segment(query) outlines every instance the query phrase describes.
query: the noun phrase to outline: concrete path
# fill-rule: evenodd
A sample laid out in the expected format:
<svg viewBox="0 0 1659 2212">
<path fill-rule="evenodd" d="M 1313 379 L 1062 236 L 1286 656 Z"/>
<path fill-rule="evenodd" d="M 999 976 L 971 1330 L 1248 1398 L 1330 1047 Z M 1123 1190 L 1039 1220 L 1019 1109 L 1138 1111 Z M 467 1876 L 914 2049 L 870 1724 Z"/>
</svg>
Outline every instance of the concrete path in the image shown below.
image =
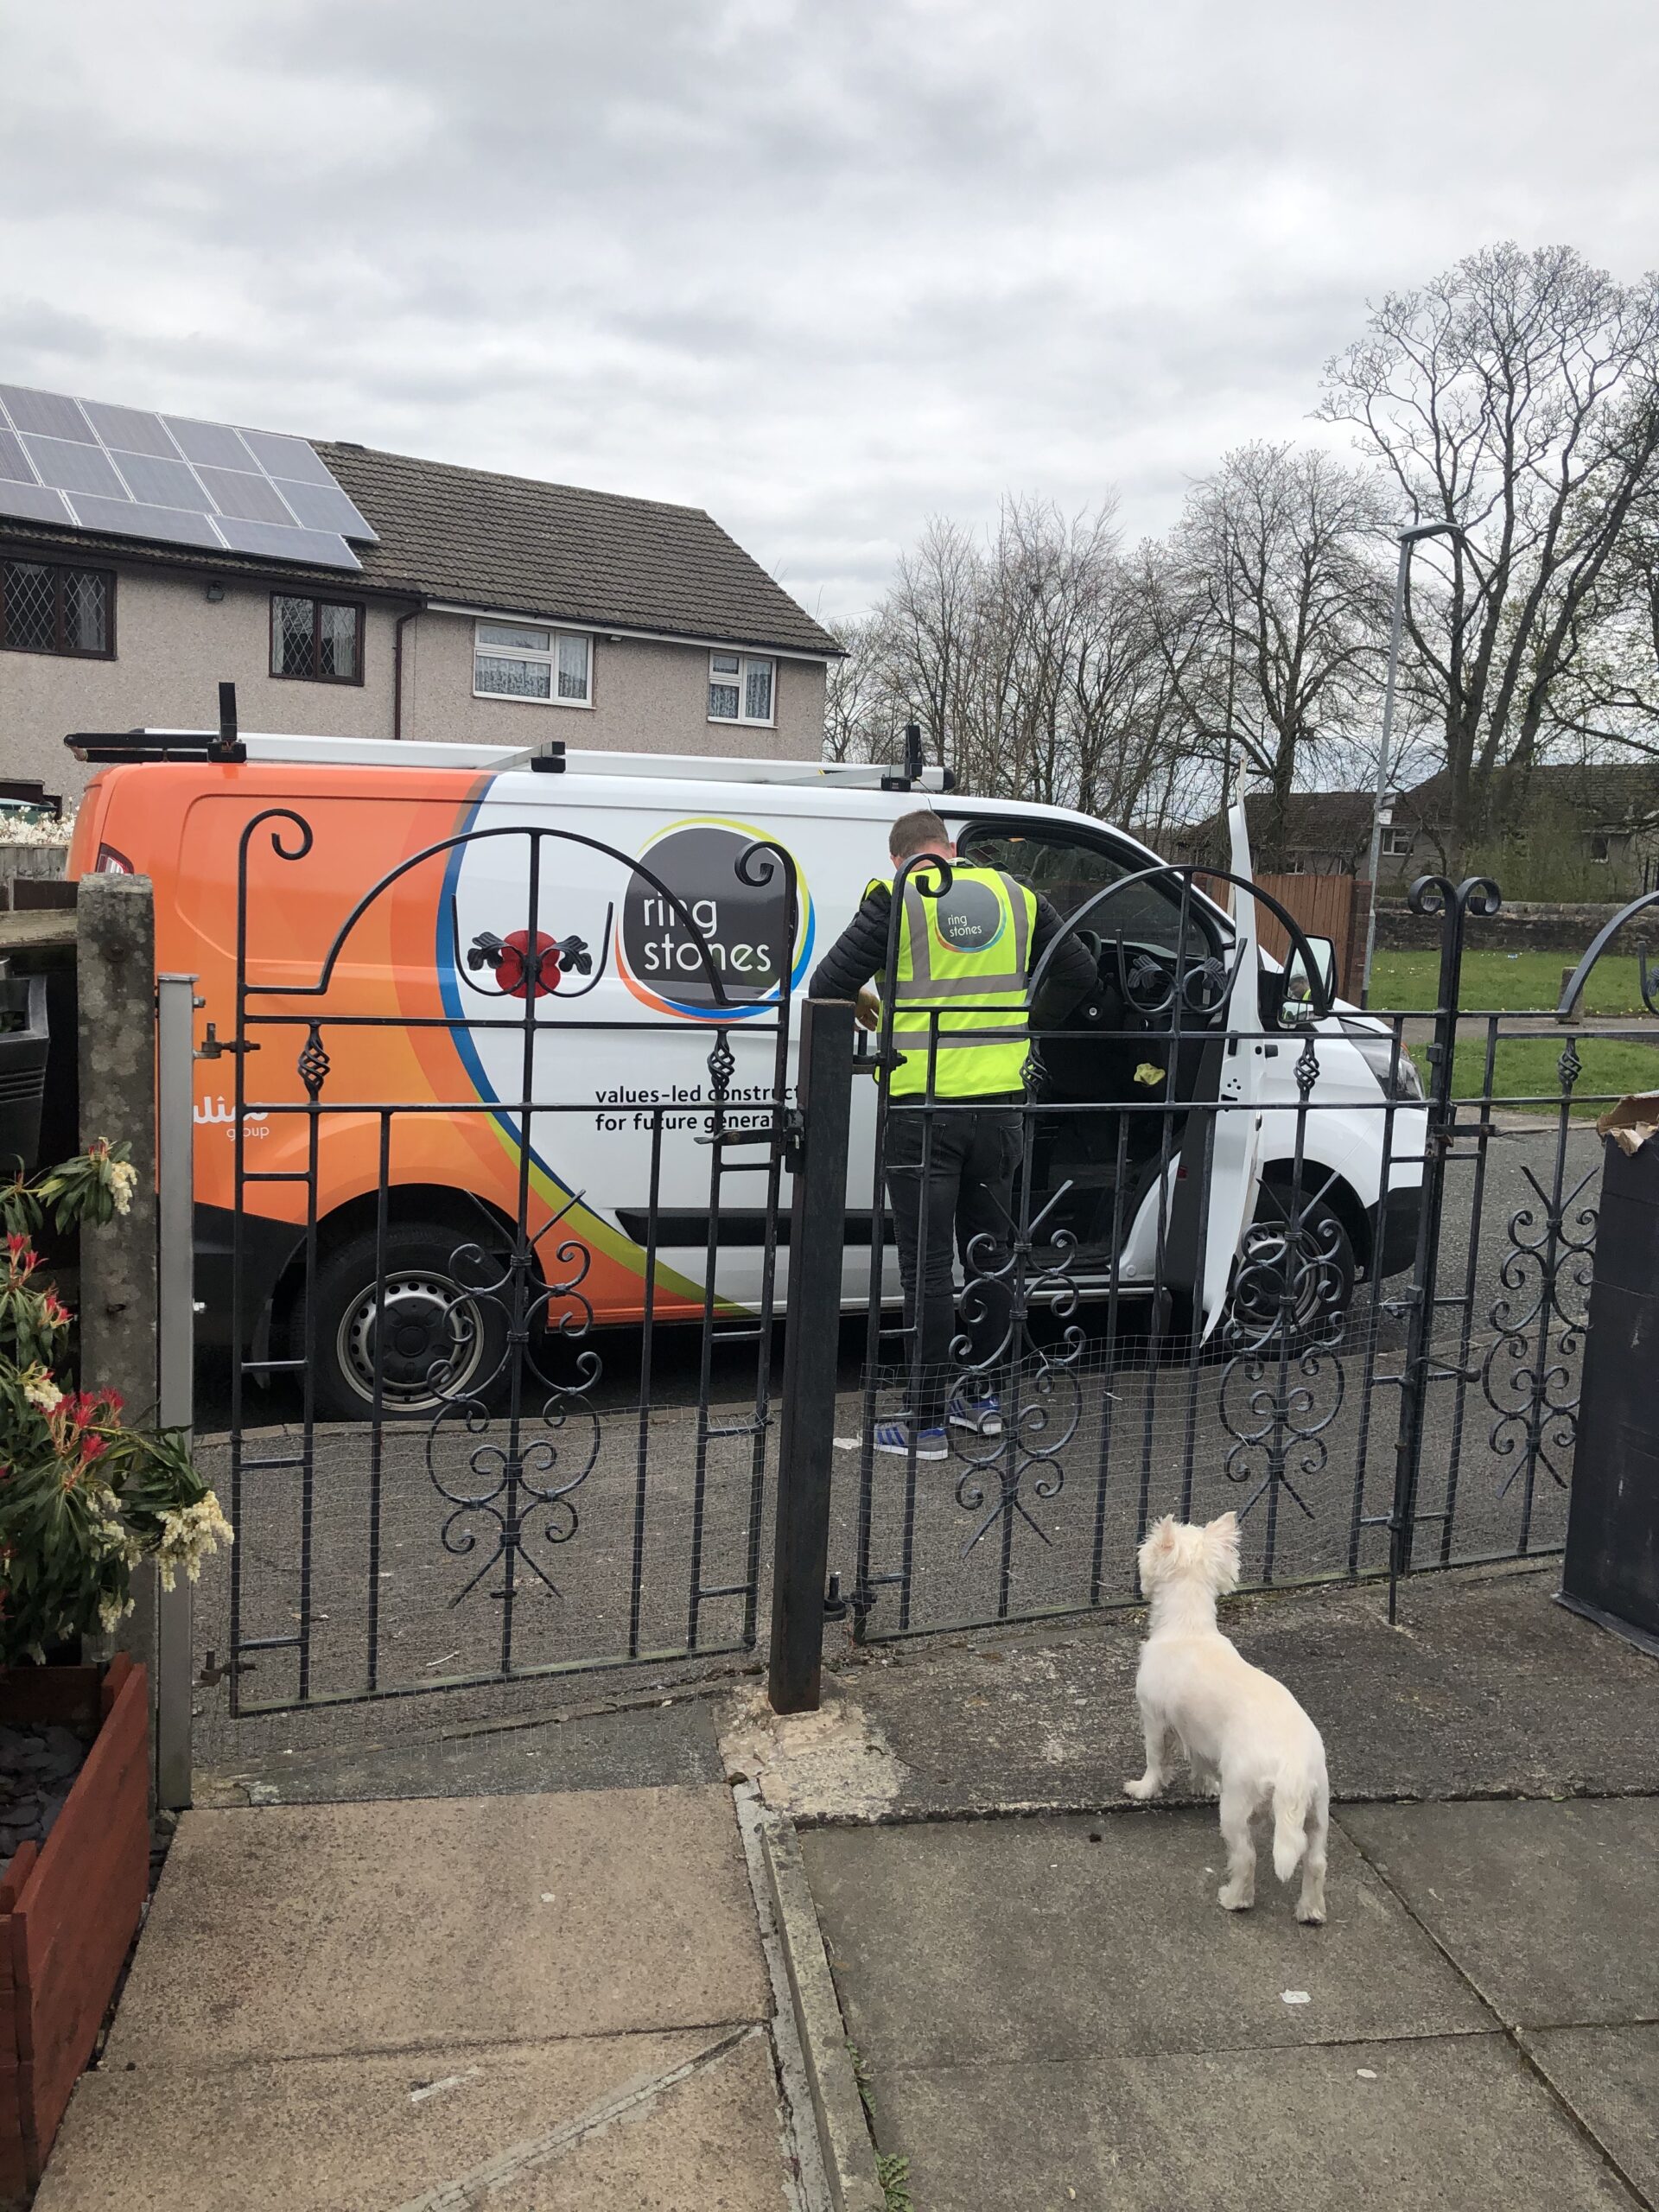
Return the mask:
<svg viewBox="0 0 1659 2212">
<path fill-rule="evenodd" d="M 1113 2212 L 1252 2212 L 1267 2202 L 1337 2212 L 1371 2201 L 1405 2212 L 1589 2212 L 1659 2202 L 1659 1912 L 1651 1872 L 1659 1849 L 1659 1802 L 1402 1805 L 1344 1809 L 1332 1839 L 1329 1926 L 1302 1929 L 1268 1870 L 1252 1915 L 1224 1916 L 1214 1903 L 1220 1847 L 1213 1812 L 1184 1809 L 819 1829 L 801 1839 L 850 2038 L 859 2050 L 880 2151 L 909 2161 L 907 2184 L 918 2212 L 1108 2208 Z"/>
<path fill-rule="evenodd" d="M 1659 1668 L 1648 1655 L 1554 1603 L 1560 1563 L 1424 1575 L 1402 1585 L 1397 1625 L 1388 1624 L 1386 1587 L 1376 1584 L 1227 1600 L 1220 1624 L 1249 1659 L 1287 1682 L 1325 1733 L 1334 1790 L 1344 1800 L 1659 1793 Z M 884 1817 L 906 1819 L 1031 1808 L 1082 1809 L 1116 1802 L 1121 1779 L 1142 1764 L 1133 1683 L 1146 1617 L 1139 1609 L 1053 1624 L 839 1649 L 830 1656 L 830 1689 L 840 1700 L 846 1755 L 785 1783 L 773 1800 L 804 1820 L 836 1819 L 864 1810 L 876 1781 Z M 863 1779 L 851 1796 L 841 1785 L 849 1770 Z M 785 1733 L 776 1754 L 789 1764 L 791 1738 Z"/>
<path fill-rule="evenodd" d="M 436 2212 L 488 2203 L 492 2212 L 781 2212 L 793 2199 L 771 2033 L 773 1999 L 730 1792 L 706 1786 L 193 1812 L 181 1821 L 101 2065 L 80 2082 L 36 2204 L 41 2212 L 245 2212 L 253 2206 L 322 2212 Z"/>
</svg>

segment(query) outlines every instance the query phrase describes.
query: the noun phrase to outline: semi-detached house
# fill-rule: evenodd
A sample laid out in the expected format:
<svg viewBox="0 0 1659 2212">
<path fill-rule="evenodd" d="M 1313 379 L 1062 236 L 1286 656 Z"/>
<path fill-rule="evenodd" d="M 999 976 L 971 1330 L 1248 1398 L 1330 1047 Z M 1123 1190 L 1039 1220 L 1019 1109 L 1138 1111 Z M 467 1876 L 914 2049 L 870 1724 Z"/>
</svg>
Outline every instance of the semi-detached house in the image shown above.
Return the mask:
<svg viewBox="0 0 1659 2212">
<path fill-rule="evenodd" d="M 86 777 L 61 742 L 73 729 L 200 728 L 217 721 L 217 683 L 233 679 L 244 729 L 535 746 L 556 736 L 575 747 L 818 759 L 833 639 L 705 512 L 696 508 L 532 480 L 335 442 L 306 441 L 0 385 L 0 774 L 73 793 Z"/>
</svg>

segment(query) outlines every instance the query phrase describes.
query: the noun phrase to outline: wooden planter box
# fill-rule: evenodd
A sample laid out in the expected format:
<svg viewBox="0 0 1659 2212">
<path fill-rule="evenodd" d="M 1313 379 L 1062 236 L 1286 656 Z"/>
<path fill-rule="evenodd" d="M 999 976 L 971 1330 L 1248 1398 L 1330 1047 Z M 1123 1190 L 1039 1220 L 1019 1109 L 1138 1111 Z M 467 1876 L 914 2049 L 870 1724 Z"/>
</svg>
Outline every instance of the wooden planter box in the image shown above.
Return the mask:
<svg viewBox="0 0 1659 2212">
<path fill-rule="evenodd" d="M 139 1920 L 149 1880 L 149 1690 L 145 1669 L 122 1654 L 104 1668 L 91 1666 L 22 1669 L 0 1674 L 0 1723 L 98 1724 L 98 1736 L 43 1847 L 23 1843 L 0 1883 L 0 2202 L 20 2199 L 37 2183 L 77 2078 L 89 2059 Z"/>
</svg>

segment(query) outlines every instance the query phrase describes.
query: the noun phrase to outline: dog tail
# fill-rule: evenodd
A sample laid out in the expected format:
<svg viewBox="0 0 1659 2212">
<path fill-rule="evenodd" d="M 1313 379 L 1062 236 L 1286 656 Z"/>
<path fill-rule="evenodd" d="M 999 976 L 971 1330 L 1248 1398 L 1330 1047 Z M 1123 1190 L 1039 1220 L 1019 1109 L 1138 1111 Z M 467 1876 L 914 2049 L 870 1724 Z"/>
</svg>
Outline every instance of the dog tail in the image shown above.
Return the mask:
<svg viewBox="0 0 1659 2212">
<path fill-rule="evenodd" d="M 1281 1883 L 1288 1883 L 1300 1864 L 1306 1848 L 1306 1821 L 1312 1800 L 1311 1781 L 1304 1770 L 1282 1770 L 1274 1784 L 1273 1858 L 1275 1875 Z"/>
</svg>

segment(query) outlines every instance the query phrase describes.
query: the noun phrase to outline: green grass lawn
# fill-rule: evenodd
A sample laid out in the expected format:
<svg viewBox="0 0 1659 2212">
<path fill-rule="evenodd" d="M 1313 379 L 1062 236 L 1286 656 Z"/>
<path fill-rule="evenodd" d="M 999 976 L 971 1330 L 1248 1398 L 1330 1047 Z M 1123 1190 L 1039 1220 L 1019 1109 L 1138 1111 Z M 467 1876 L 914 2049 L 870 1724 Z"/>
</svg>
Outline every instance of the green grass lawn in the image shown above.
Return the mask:
<svg viewBox="0 0 1659 2212">
<path fill-rule="evenodd" d="M 1473 950 L 1465 953 L 1460 1004 L 1465 1010 L 1514 1012 L 1553 1011 L 1558 1002 L 1564 970 L 1576 964 L 1574 958 L 1562 953 Z M 1370 1005 L 1382 1011 L 1433 1010 L 1436 1003 L 1440 963 L 1439 952 L 1379 950 L 1374 957 Z M 1597 963 L 1586 987 L 1582 1010 L 1589 1014 L 1643 1014 L 1637 959 L 1629 953 L 1609 952 Z"/>
<path fill-rule="evenodd" d="M 1582 1068 L 1573 1090 L 1574 1118 L 1593 1120 L 1607 1109 L 1608 1103 L 1628 1093 L 1659 1090 L 1659 1047 L 1584 1036 L 1565 1029 L 1559 1035 L 1498 1041 L 1494 1061 L 1492 1096 L 1499 1103 L 1522 1102 L 1518 1109 L 1548 1113 L 1560 1096 L 1559 1065 L 1567 1040 L 1573 1039 Z M 1454 1061 L 1454 1096 L 1476 1099 L 1485 1095 L 1485 1038 L 1465 1037 L 1459 1041 Z M 1411 1053 L 1426 1086 L 1430 1077 L 1427 1048 L 1417 1046 Z"/>
</svg>

